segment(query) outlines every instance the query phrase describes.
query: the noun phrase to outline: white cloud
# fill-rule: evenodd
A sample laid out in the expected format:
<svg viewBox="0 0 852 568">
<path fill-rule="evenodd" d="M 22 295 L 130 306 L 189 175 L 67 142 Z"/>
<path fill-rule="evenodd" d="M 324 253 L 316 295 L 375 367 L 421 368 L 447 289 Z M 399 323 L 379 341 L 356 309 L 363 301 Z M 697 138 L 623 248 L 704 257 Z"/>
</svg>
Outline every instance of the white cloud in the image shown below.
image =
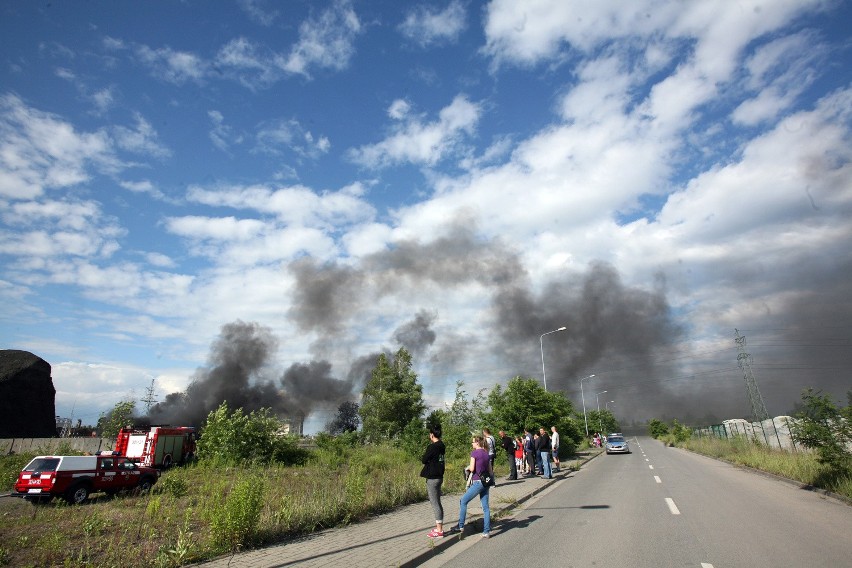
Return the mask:
<svg viewBox="0 0 852 568">
<path fill-rule="evenodd" d="M 350 150 L 349 157 L 352 161 L 369 168 L 375 169 L 406 162 L 423 165 L 434 165 L 460 146 L 465 135 L 472 135 L 482 113 L 481 105 L 471 102 L 463 95 L 455 98 L 451 104 L 440 111 L 438 119 L 430 123 L 423 123 L 418 118 L 400 114 L 401 108 L 397 104 L 392 112 L 405 119 L 403 124 L 394 128 L 392 134 L 379 143 L 364 146 Z"/>
<path fill-rule="evenodd" d="M 315 159 L 329 151 L 331 144 L 327 137 L 323 136 L 316 137 L 309 131 L 305 130 L 297 119 L 267 121 L 259 126 L 256 136 L 256 150 L 262 152 L 275 155 L 281 155 L 285 149 L 293 152 L 300 156 Z"/>
<path fill-rule="evenodd" d="M 17 199 L 30 199 L 40 196 L 45 190 L 76 185 L 90 179 L 89 166 L 94 166 L 104 171 L 114 171 L 119 165 L 111 150 L 109 137 L 102 131 L 91 133 L 79 133 L 68 123 L 53 115 L 29 107 L 19 98 L 13 95 L 0 96 L 0 172 L 0 195 Z"/>
<path fill-rule="evenodd" d="M 149 122 L 144 119 L 140 114 L 135 113 L 136 125 L 133 129 L 121 126 L 117 126 L 113 127 L 112 131 L 118 147 L 125 150 L 160 158 L 165 158 L 171 156 L 171 151 L 167 148 L 161 145 L 157 140 L 158 135 Z"/>
<path fill-rule="evenodd" d="M 238 5 L 249 17 L 253 21 L 263 26 L 268 27 L 274 24 L 279 15 L 279 11 L 269 8 L 267 3 L 263 0 L 239 0 Z"/>
<path fill-rule="evenodd" d="M 200 83 L 207 73 L 208 66 L 201 58 L 194 54 L 188 52 L 176 51 L 168 47 L 153 49 L 145 45 L 141 45 L 136 47 L 136 54 L 139 60 L 151 68 L 155 77 L 165 81 L 180 85 L 190 81 Z"/>
<path fill-rule="evenodd" d="M 181 236 L 199 240 L 230 241 L 244 241 L 249 240 L 257 236 L 263 231 L 264 223 L 260 221 L 251 219 L 237 219 L 233 217 L 215 218 L 196 216 L 187 216 L 183 217 L 171 217 L 164 220 L 168 231 Z"/>
<path fill-rule="evenodd" d="M 353 43 L 355 38 L 361 31 L 361 24 L 351 5 L 350 0 L 336 0 L 333 6 L 316 18 L 303 22 L 299 29 L 299 40 L 286 57 L 280 56 L 276 58 L 278 66 L 286 72 L 310 76 L 310 67 L 329 68 L 339 70 L 346 68 L 355 51 Z"/>
<path fill-rule="evenodd" d="M 464 5 L 459 0 L 452 0 L 445 9 L 441 10 L 432 6 L 424 5 L 409 11 L 404 20 L 398 27 L 400 33 L 408 39 L 424 47 L 432 45 L 455 42 L 466 27 L 466 17 Z"/>
</svg>

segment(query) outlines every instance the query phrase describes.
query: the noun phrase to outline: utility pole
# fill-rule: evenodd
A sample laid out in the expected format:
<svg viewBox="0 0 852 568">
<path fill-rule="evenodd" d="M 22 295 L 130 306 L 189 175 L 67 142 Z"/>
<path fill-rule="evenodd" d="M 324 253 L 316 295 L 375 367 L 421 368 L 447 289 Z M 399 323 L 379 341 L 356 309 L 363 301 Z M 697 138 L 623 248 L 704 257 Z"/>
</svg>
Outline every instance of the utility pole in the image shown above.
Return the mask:
<svg viewBox="0 0 852 568">
<path fill-rule="evenodd" d="M 146 390 L 146 396 L 142 400 L 143 403 L 145 403 L 146 415 L 150 415 L 150 409 L 153 404 L 158 401 L 154 398 L 154 389 L 155 379 L 152 378 L 151 385 Z"/>
<path fill-rule="evenodd" d="M 760 422 L 769 419 L 769 415 L 759 391 L 757 383 L 750 366 L 751 360 L 750 354 L 745 351 L 746 340 L 745 336 L 741 336 L 737 328 L 735 331 L 735 341 L 737 344 L 738 354 L 737 358 L 738 362 L 738 366 L 742 369 L 752 411 L 755 420 Z"/>
</svg>

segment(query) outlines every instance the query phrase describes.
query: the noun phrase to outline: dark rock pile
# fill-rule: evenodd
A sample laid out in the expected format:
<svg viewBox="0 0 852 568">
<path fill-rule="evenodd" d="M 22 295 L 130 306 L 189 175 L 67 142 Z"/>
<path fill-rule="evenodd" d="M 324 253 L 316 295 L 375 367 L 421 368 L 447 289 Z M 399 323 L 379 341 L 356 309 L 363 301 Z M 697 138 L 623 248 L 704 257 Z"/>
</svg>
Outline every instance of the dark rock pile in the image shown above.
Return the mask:
<svg viewBox="0 0 852 568">
<path fill-rule="evenodd" d="M 17 350 L 0 350 L 0 438 L 43 438 L 56 436 L 55 397 L 56 392 L 52 381 L 50 364 L 30 352 Z"/>
</svg>

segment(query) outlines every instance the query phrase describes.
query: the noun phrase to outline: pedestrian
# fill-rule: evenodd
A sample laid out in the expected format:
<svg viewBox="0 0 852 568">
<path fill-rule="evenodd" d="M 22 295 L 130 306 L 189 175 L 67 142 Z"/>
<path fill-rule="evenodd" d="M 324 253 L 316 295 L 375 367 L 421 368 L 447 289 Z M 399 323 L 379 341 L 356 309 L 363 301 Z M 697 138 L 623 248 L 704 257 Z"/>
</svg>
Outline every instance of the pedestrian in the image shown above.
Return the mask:
<svg viewBox="0 0 852 568">
<path fill-rule="evenodd" d="M 440 425 L 429 427 L 429 436 L 430 442 L 422 458 L 423 467 L 420 476 L 426 479 L 427 494 L 434 513 L 436 527 L 427 534 L 431 538 L 440 538 L 444 537 L 443 524 L 444 511 L 441 502 L 441 490 L 445 469 L 445 445 L 440 438 L 442 434 Z"/>
<path fill-rule="evenodd" d="M 488 446 L 483 449 L 486 449 L 488 453 L 492 470 L 493 468 L 496 456 L 496 441 L 494 437 L 488 428 L 483 428 L 483 435 L 485 442 Z"/>
<path fill-rule="evenodd" d="M 527 473 L 524 466 L 524 450 L 523 439 L 519 436 L 515 436 L 515 442 L 516 446 L 515 453 L 516 470 L 520 473 L 524 474 Z"/>
<path fill-rule="evenodd" d="M 541 438 L 539 432 L 533 432 L 533 451 L 535 463 L 535 467 L 536 475 L 541 476 L 543 473 L 543 465 L 541 459 Z"/>
<path fill-rule="evenodd" d="M 559 449 L 560 438 L 556 426 L 552 426 L 551 429 L 552 433 L 551 438 L 551 442 L 552 454 L 555 468 L 555 472 L 560 470 L 560 463 L 558 451 Z"/>
<path fill-rule="evenodd" d="M 512 480 L 517 480 L 517 470 L 515 458 L 515 442 L 512 437 L 506 434 L 502 429 L 499 433 L 501 440 L 502 446 L 506 453 L 509 463 L 510 473 L 507 479 Z"/>
<path fill-rule="evenodd" d="M 544 427 L 540 427 L 539 432 L 539 450 L 542 463 L 542 475 L 544 479 L 552 479 L 552 473 L 550 465 L 550 461 L 551 441 L 546 429 Z"/>
<path fill-rule="evenodd" d="M 524 431 L 524 448 L 527 466 L 526 476 L 534 476 L 534 472 L 536 471 L 536 462 L 534 452 L 535 452 L 534 445 L 534 439 L 529 429 L 525 428 Z"/>
<path fill-rule="evenodd" d="M 481 477 L 486 473 L 493 476 L 493 472 L 487 450 L 482 447 L 486 444 L 481 436 L 474 436 L 472 440 L 473 449 L 470 455 L 470 463 L 466 469 L 468 488 L 462 496 L 460 502 L 459 522 L 457 528 L 458 532 L 463 533 L 468 503 L 478 495 L 483 511 L 483 529 L 482 538 L 490 538 L 490 525 L 489 488 L 483 481 Z"/>
</svg>

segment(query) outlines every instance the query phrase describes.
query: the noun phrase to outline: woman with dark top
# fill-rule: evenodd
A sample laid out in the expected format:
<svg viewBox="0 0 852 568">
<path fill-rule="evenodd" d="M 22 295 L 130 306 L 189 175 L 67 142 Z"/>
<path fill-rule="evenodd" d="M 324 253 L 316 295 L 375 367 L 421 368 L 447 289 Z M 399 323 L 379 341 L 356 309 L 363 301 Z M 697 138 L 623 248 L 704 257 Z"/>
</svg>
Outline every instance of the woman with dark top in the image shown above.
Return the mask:
<svg viewBox="0 0 852 568">
<path fill-rule="evenodd" d="M 461 498 L 460 503 L 459 521 L 457 530 L 463 533 L 468 503 L 478 495 L 483 511 L 484 527 L 482 537 L 489 538 L 490 530 L 489 487 L 484 484 L 480 476 L 487 473 L 493 477 L 493 473 L 488 452 L 483 447 L 484 442 L 482 436 L 474 436 L 472 440 L 473 450 L 470 455 L 470 462 L 465 471 L 468 475 L 468 488 Z"/>
<path fill-rule="evenodd" d="M 428 533 L 429 538 L 440 538 L 444 537 L 443 524 L 443 508 L 441 502 L 441 489 L 445 468 L 445 446 L 441 439 L 441 426 L 432 426 L 429 430 L 430 443 L 426 450 L 422 459 L 423 466 L 420 476 L 426 478 L 427 493 L 435 515 L 436 528 Z"/>
</svg>

